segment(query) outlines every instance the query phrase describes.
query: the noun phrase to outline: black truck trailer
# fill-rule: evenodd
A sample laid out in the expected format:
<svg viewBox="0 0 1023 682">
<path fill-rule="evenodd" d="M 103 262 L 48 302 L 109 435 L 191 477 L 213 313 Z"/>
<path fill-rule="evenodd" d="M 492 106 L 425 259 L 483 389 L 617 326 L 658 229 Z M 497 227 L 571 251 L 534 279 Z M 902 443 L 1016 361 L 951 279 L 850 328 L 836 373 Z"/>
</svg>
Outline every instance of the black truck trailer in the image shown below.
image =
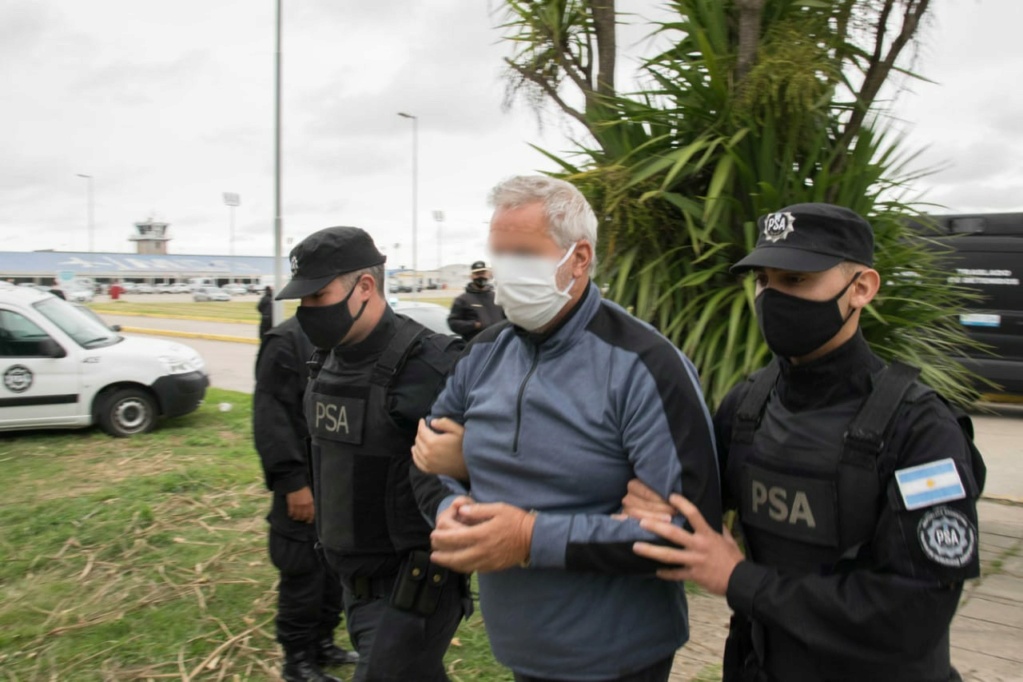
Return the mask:
<svg viewBox="0 0 1023 682">
<path fill-rule="evenodd" d="M 930 215 L 940 230 L 937 240 L 952 250 L 948 260 L 948 282 L 967 287 L 980 295 L 978 300 L 968 303 L 968 310 L 960 316 L 960 321 L 968 335 L 989 347 L 990 353 L 970 351 L 963 363 L 981 376 L 993 382 L 999 387 L 996 392 L 1023 395 L 1023 276 L 1023 213 L 993 213 L 983 214 Z"/>
</svg>

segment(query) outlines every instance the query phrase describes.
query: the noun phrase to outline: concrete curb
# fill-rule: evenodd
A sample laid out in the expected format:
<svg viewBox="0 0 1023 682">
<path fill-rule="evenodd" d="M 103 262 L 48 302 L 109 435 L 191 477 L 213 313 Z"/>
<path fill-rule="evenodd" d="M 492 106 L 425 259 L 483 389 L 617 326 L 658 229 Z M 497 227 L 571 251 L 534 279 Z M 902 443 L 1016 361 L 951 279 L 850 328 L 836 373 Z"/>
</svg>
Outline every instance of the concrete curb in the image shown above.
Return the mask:
<svg viewBox="0 0 1023 682">
<path fill-rule="evenodd" d="M 168 319 L 207 322 L 239 324 L 258 325 L 258 321 L 252 321 L 225 319 L 212 317 L 181 315 L 113 311 L 105 309 L 98 310 L 92 309 L 96 312 L 100 314 L 121 316 L 126 317 L 135 317 L 159 319 Z"/>
<path fill-rule="evenodd" d="M 188 338 L 259 345 L 259 340 L 252 338 L 226 335 L 194 332 L 189 332 L 174 330 L 162 330 L 158 329 L 122 326 L 121 331 L 125 332 L 161 336 L 166 336 L 182 338 Z"/>
<path fill-rule="evenodd" d="M 1003 495 L 991 495 L 983 494 L 980 499 L 983 500 L 1013 506 L 1023 507 L 1023 498 Z"/>
</svg>

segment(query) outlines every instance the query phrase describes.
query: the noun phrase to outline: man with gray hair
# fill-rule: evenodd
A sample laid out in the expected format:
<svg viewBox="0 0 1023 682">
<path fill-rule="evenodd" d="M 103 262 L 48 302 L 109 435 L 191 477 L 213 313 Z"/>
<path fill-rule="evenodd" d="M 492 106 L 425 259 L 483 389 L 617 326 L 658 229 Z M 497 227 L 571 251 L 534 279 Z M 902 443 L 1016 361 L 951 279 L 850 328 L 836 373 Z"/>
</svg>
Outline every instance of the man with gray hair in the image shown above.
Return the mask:
<svg viewBox="0 0 1023 682">
<path fill-rule="evenodd" d="M 497 297 L 509 321 L 482 331 L 455 366 L 412 447 L 414 462 L 424 471 L 446 475 L 450 495 L 420 498 L 421 509 L 435 521 L 432 561 L 461 572 L 478 571 L 481 606 L 495 657 L 513 670 L 517 682 L 580 680 L 662 682 L 670 675 L 674 653 L 689 637 L 684 589 L 655 579 L 656 564 L 632 554 L 632 542 L 648 536 L 636 520 L 617 516 L 629 478 L 636 476 L 659 493 L 682 492 L 711 520 L 721 519 L 720 487 L 711 425 L 693 364 L 658 332 L 602 297 L 589 278 L 594 269 L 597 221 L 583 195 L 569 183 L 545 177 L 512 177 L 493 189 L 489 240 Z"/>
</svg>

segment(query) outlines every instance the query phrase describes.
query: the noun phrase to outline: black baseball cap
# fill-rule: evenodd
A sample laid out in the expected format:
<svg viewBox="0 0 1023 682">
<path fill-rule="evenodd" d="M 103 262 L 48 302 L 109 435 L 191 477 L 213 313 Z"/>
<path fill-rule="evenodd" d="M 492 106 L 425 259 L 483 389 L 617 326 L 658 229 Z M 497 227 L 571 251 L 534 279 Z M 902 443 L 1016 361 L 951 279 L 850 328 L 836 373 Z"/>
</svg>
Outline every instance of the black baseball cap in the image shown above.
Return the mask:
<svg viewBox="0 0 1023 682">
<path fill-rule="evenodd" d="M 338 226 L 323 229 L 314 233 L 295 246 L 290 253 L 292 279 L 275 298 L 276 300 L 301 298 L 316 293 L 339 275 L 383 264 L 387 258 L 379 252 L 369 234 L 357 227 Z"/>
<path fill-rule="evenodd" d="M 742 273 L 755 268 L 767 267 L 800 272 L 820 272 L 831 268 L 845 261 L 853 261 L 869 266 L 873 265 L 874 238 L 872 226 L 862 217 L 850 209 L 825 203 L 804 203 L 790 206 L 760 217 L 758 221 L 758 240 L 755 248 L 744 258 L 730 268 L 732 273 Z"/>
<path fill-rule="evenodd" d="M 484 261 L 480 260 L 472 263 L 471 268 L 471 272 L 474 273 L 481 271 L 485 271 L 489 269 Z"/>
</svg>

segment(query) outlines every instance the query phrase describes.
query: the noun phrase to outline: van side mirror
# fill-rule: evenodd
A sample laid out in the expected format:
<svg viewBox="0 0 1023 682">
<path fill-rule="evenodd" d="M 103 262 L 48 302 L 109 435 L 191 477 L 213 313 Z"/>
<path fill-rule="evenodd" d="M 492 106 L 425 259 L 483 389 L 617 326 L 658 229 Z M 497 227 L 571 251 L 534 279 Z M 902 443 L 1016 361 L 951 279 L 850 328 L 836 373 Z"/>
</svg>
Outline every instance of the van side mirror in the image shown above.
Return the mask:
<svg viewBox="0 0 1023 682">
<path fill-rule="evenodd" d="M 120 324 L 115 324 L 110 326 L 110 329 L 115 332 L 121 332 L 122 328 Z"/>
<path fill-rule="evenodd" d="M 67 354 L 63 347 L 51 338 L 47 338 L 40 341 L 38 347 L 39 353 L 42 357 L 57 358 L 61 358 L 66 357 Z"/>
</svg>

